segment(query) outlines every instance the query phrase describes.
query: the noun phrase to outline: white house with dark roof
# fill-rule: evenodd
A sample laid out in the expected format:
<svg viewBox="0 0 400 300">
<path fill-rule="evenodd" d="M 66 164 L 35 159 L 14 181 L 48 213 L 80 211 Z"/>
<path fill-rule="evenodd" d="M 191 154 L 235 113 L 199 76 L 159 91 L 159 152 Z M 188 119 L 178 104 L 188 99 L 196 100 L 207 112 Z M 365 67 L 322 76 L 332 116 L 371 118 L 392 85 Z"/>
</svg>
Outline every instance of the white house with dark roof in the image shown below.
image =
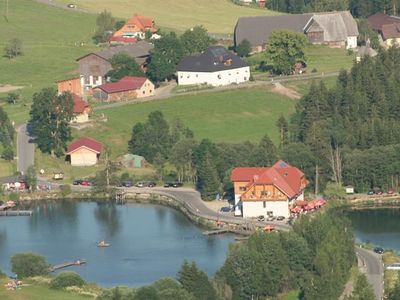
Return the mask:
<svg viewBox="0 0 400 300">
<path fill-rule="evenodd" d="M 248 81 L 250 77 L 250 68 L 248 64 L 239 57 L 221 46 L 214 46 L 209 48 L 199 55 L 195 56 L 189 56 L 182 59 L 177 66 L 177 77 L 179 85 L 188 85 L 205 84 L 215 86 L 219 86 L 242 83 Z"/>
<path fill-rule="evenodd" d="M 251 45 L 253 53 L 261 52 L 265 49 L 271 34 L 274 30 L 282 30 L 282 29 L 305 34 L 311 44 L 325 44 L 331 47 L 346 47 L 346 49 L 353 49 L 357 47 L 357 38 L 359 34 L 357 24 L 349 11 L 341 11 L 339 12 L 309 13 L 305 14 L 292 14 L 277 16 L 267 16 L 245 17 L 239 18 L 235 28 L 235 45 L 239 45 L 245 39 L 249 41 Z"/>
</svg>

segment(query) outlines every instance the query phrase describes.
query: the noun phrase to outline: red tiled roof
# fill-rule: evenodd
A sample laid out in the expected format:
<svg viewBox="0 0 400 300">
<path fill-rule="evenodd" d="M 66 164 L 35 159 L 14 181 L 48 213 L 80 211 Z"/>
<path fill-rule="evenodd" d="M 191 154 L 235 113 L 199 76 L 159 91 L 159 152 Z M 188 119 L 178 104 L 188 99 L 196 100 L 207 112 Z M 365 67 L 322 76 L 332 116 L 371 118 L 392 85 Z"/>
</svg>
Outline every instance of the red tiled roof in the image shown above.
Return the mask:
<svg viewBox="0 0 400 300">
<path fill-rule="evenodd" d="M 248 187 L 254 184 L 267 184 L 274 185 L 290 198 L 294 196 L 300 192 L 301 188 L 301 182 L 304 175 L 298 168 L 291 166 L 285 162 L 280 160 L 271 167 L 269 168 L 236 168 L 232 171 L 231 176 L 231 180 L 234 182 L 249 182 Z"/>
<path fill-rule="evenodd" d="M 142 87 L 144 83 L 147 79 L 146 77 L 142 77 L 124 76 L 120 81 L 112 83 L 108 83 L 95 87 L 100 89 L 109 94 L 114 93 L 138 89 Z"/>
<path fill-rule="evenodd" d="M 392 38 L 399 38 L 400 36 L 400 23 L 396 23 L 398 24 L 386 24 L 382 26 L 382 30 L 381 30 L 384 40 Z"/>
<path fill-rule="evenodd" d="M 134 37 L 115 36 L 111 36 L 109 40 L 109 43 L 119 43 L 128 44 L 132 44 L 137 42 L 137 39 Z"/>
<path fill-rule="evenodd" d="M 394 24 L 400 24 L 400 18 L 395 17 L 391 16 L 381 13 L 377 13 L 373 15 L 372 14 L 369 18 L 368 16 L 368 21 L 372 28 L 378 31 L 381 31 L 383 25 Z"/>
<path fill-rule="evenodd" d="M 75 151 L 82 147 L 88 148 L 89 149 L 94 151 L 92 152 L 101 153 L 102 148 L 102 144 L 101 143 L 89 138 L 85 138 L 87 137 L 83 138 L 82 138 L 75 142 L 69 145 L 67 154 L 70 154 Z"/>
<path fill-rule="evenodd" d="M 145 31 L 146 29 L 150 29 L 151 32 L 156 32 L 157 30 L 153 27 L 154 21 L 153 19 L 148 17 L 142 16 L 136 16 L 129 20 L 128 22 L 137 26 L 140 30 Z"/>
<path fill-rule="evenodd" d="M 85 110 L 85 109 L 89 107 L 89 104 L 76 94 L 72 94 L 73 99 L 74 103 L 74 105 L 73 112 L 79 114 L 83 113 Z"/>
</svg>

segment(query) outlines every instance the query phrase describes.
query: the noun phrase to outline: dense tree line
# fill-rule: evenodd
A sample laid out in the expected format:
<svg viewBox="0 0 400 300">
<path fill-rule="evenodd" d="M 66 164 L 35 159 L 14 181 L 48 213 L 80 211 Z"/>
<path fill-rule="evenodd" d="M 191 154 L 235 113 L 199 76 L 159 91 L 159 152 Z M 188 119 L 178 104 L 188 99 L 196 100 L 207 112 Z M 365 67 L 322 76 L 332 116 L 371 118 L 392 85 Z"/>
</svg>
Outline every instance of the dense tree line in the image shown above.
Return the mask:
<svg viewBox="0 0 400 300">
<path fill-rule="evenodd" d="M 151 60 L 148 67 L 147 75 L 154 81 L 159 81 L 173 78 L 176 71 L 176 67 L 181 59 L 186 56 L 200 53 L 209 47 L 213 42 L 213 41 L 208 34 L 207 30 L 202 26 L 195 26 L 194 28 L 186 30 L 181 36 L 177 36 L 173 31 L 167 34 L 163 34 L 161 38 L 154 41 L 154 47 L 151 51 Z"/>
<path fill-rule="evenodd" d="M 367 57 L 354 65 L 350 72 L 341 71 L 338 77 L 336 86 L 328 90 L 323 83 L 313 83 L 308 94 L 300 100 L 291 121 L 290 127 L 291 141 L 302 144 L 302 150 L 311 155 L 308 165 L 314 165 L 314 170 L 317 169 L 322 184 L 330 180 L 339 183 L 354 184 L 360 191 L 377 186 L 381 187 L 398 186 L 399 176 L 397 169 L 398 161 L 398 144 L 400 144 L 400 91 L 399 87 L 400 79 L 400 61 L 399 57 L 400 49 L 392 48 L 387 51 L 381 50 L 376 58 Z M 310 179 L 315 179 L 309 170 L 305 169 Z"/>
<path fill-rule="evenodd" d="M 350 269 L 355 261 L 354 243 L 349 221 L 335 213 L 331 211 L 326 214 L 312 217 L 305 216 L 296 223 L 292 232 L 258 233 L 251 236 L 247 243 L 237 244 L 231 247 L 225 263 L 216 276 L 217 280 L 225 282 L 232 289 L 233 295 L 232 299 L 262 299 L 275 296 L 280 293 L 295 289 L 300 289 L 304 300 L 323 299 L 338 299 L 349 276 Z"/>
<path fill-rule="evenodd" d="M 338 11 L 349 10 L 356 17 L 367 17 L 375 13 L 380 12 L 388 14 L 397 15 L 400 11 L 400 0 L 271 0 L 266 2 L 266 8 L 274 10 L 289 13 L 325 12 L 326 11 Z"/>
<path fill-rule="evenodd" d="M 12 146 L 14 138 L 14 135 L 15 131 L 11 123 L 7 114 L 3 109 L 4 108 L 0 107 L 0 142 L 3 148 L 1 155 L 4 159 L 8 160 L 12 160 L 14 155 L 13 149 Z"/>
</svg>

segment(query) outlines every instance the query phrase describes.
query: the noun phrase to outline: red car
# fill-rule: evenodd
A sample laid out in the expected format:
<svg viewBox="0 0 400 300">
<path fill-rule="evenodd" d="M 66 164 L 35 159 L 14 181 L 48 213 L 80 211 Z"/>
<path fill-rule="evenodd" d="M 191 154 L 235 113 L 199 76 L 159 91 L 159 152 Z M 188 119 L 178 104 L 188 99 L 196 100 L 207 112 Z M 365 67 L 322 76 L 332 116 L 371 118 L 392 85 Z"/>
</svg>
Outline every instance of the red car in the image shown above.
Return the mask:
<svg viewBox="0 0 400 300">
<path fill-rule="evenodd" d="M 82 180 L 80 184 L 80 185 L 85 186 L 90 186 L 90 182 L 86 180 Z"/>
</svg>

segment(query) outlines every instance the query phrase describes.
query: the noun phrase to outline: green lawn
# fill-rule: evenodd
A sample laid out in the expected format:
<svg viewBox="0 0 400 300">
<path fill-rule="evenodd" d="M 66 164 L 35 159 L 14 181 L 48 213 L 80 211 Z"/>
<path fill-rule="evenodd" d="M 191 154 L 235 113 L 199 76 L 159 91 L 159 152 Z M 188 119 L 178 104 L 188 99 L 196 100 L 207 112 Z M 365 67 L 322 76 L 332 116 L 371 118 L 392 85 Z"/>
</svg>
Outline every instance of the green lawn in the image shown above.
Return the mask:
<svg viewBox="0 0 400 300">
<path fill-rule="evenodd" d="M 281 298 L 281 300 L 299 300 L 299 291 L 291 291 Z"/>
<path fill-rule="evenodd" d="M 2 55 L 0 57 L 0 85 L 9 84 L 25 87 L 20 91 L 22 98 L 17 105 L 3 105 L 11 119 L 18 123 L 25 121 L 28 117 L 29 105 L 33 93 L 44 87 L 55 85 L 55 81 L 77 75 L 77 66 L 75 59 L 95 49 L 91 39 L 95 24 L 95 15 L 72 12 L 65 10 L 44 5 L 31 0 L 15 0 L 9 2 L 9 15 L 7 20 L 3 15 L 6 1 L 0 1 L 0 11 L 2 15 L 0 19 L 0 49 L 1 53 L 10 39 L 17 38 L 23 42 L 23 56 L 10 60 Z M 0 94 L 0 100 L 4 100 L 5 94 Z"/>
<path fill-rule="evenodd" d="M 176 0 L 172 1 L 158 0 L 112 0 L 75 0 L 74 2 L 80 7 L 92 11 L 99 12 L 105 9 L 112 12 L 114 16 L 127 19 L 136 14 L 146 15 L 154 18 L 157 26 L 165 27 L 174 30 L 182 31 L 197 25 L 203 25 L 212 33 L 220 33 L 233 35 L 234 27 L 239 17 L 246 16 L 271 15 L 277 15 L 279 13 L 265 9 L 242 7 L 234 4 L 229 0 Z M 68 0 L 62 0 L 66 4 L 71 2 Z"/>
<path fill-rule="evenodd" d="M 127 152 L 127 142 L 130 138 L 132 128 L 135 123 L 144 121 L 150 112 L 158 110 L 162 111 L 168 121 L 179 117 L 187 127 L 193 130 L 196 139 L 208 138 L 216 142 L 226 142 L 231 143 L 247 141 L 257 142 L 264 134 L 268 134 L 274 142 L 278 143 L 278 133 L 275 123 L 281 114 L 288 116 L 294 111 L 295 101 L 271 92 L 265 88 L 256 88 L 252 89 L 244 88 L 230 91 L 212 92 L 189 96 L 176 96 L 166 100 L 129 105 L 96 112 L 97 116 L 103 113 L 109 119 L 107 123 L 97 122 L 95 127 L 73 132 L 77 136 L 88 136 L 100 140 L 111 147 L 113 154 Z"/>
<path fill-rule="evenodd" d="M 23 286 L 18 290 L 8 290 L 3 286 L 9 281 L 6 279 L 0 279 L 0 299 L 5 300 L 55 300 L 53 299 L 62 300 L 84 300 L 93 299 L 92 297 L 84 296 L 71 292 L 51 290 L 47 285 L 39 284 L 34 282 L 22 280 L 28 286 Z"/>
<path fill-rule="evenodd" d="M 325 45 L 307 45 L 305 49 L 306 60 L 307 64 L 307 73 L 310 74 L 313 69 L 316 69 L 318 73 L 325 73 L 338 71 L 341 69 L 350 69 L 353 63 L 355 57 L 354 54 L 349 55 L 346 49 L 338 48 L 330 48 Z M 254 67 L 259 65 L 260 62 L 263 61 L 269 62 L 266 57 L 265 52 L 257 54 L 251 56 L 246 59 L 253 67 L 252 68 L 254 71 Z"/>
</svg>

